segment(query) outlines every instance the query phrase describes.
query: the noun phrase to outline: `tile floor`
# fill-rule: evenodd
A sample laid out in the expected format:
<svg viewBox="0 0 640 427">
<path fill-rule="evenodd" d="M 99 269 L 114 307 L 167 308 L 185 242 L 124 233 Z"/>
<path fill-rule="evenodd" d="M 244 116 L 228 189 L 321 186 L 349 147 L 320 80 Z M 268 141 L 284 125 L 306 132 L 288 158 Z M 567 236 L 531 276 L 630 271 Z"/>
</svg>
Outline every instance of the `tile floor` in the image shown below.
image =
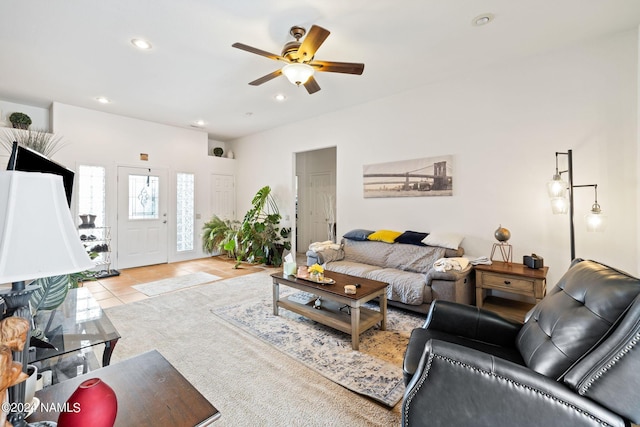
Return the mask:
<svg viewBox="0 0 640 427">
<path fill-rule="evenodd" d="M 270 267 L 255 265 L 244 263 L 237 269 L 233 268 L 235 261 L 223 255 L 187 261 L 126 269 L 120 270 L 120 275 L 93 281 L 84 282 L 82 286 L 88 288 L 101 306 L 105 308 L 141 300 L 149 297 L 133 288 L 133 285 L 199 272 L 205 272 L 219 276 L 225 279 L 270 269 Z"/>
</svg>

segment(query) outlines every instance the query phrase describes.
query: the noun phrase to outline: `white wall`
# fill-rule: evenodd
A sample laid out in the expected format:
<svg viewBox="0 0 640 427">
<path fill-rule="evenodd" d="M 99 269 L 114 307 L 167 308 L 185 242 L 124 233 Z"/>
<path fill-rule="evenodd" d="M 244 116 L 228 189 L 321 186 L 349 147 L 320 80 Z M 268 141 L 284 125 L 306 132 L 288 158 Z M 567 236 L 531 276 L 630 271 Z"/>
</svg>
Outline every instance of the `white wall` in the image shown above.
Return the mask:
<svg viewBox="0 0 640 427">
<path fill-rule="evenodd" d="M 549 267 L 549 284 L 553 285 L 570 264 L 568 217 L 551 215 L 545 184 L 554 172 L 555 151 L 574 151 L 574 184 L 598 184 L 598 200 L 610 220 L 606 233 L 586 233 L 583 216 L 593 204 L 593 189 L 575 189 L 576 256 L 601 261 L 638 275 L 638 173 L 637 126 L 638 42 L 637 31 L 615 35 L 571 48 L 492 67 L 471 75 L 463 72 L 451 79 L 415 89 L 406 93 L 236 140 L 234 146 L 238 163 L 237 194 L 238 211 L 245 211 L 253 194 L 263 185 L 271 185 L 282 208 L 293 213 L 293 152 L 337 146 L 337 175 L 338 237 L 353 228 L 435 231 L 457 231 L 466 235 L 462 245 L 470 255 L 490 255 L 494 230 L 501 224 L 511 230 L 515 261 L 532 252 L 542 256 Z M 362 165 L 449 154 L 454 156 L 454 195 L 450 197 L 363 199 Z"/>
<path fill-rule="evenodd" d="M 38 129 L 48 131 L 50 130 L 50 112 L 48 108 L 39 107 L 0 100 L 0 126 L 12 127 L 8 117 L 15 112 L 21 112 L 26 114 L 31 118 L 32 122 L 31 129 Z"/>
<path fill-rule="evenodd" d="M 52 109 L 52 126 L 55 133 L 63 136 L 66 144 L 53 159 L 75 170 L 79 164 L 100 165 L 106 167 L 107 179 L 107 205 L 108 213 L 107 224 L 116 227 L 116 172 L 118 166 L 127 166 L 149 168 L 163 168 L 169 171 L 169 179 L 168 203 L 169 209 L 169 261 L 202 257 L 200 231 L 204 222 L 210 218 L 210 177 L 212 173 L 235 175 L 235 160 L 212 157 L 207 154 L 208 146 L 207 134 L 200 130 L 193 130 L 163 125 L 58 103 L 54 103 Z M 193 252 L 179 254 L 175 252 L 175 222 L 171 220 L 175 213 L 175 172 L 187 172 L 195 174 L 196 193 L 196 215 L 200 215 L 195 224 L 196 239 Z M 112 247 L 117 249 L 117 234 L 114 229 Z M 140 161 L 140 153 L 146 153 L 149 157 L 148 161 Z M 117 260 L 117 253 L 112 257 Z"/>
</svg>

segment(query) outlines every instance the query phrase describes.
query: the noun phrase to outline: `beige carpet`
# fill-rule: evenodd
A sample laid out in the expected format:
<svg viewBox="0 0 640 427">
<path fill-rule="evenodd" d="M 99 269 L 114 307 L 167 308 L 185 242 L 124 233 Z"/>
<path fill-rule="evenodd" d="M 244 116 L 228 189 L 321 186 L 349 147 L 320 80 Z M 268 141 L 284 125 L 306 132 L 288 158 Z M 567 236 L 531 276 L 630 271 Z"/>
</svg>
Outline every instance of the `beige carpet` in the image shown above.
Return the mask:
<svg viewBox="0 0 640 427">
<path fill-rule="evenodd" d="M 106 312 L 122 336 L 115 349 L 111 363 L 157 348 L 221 413 L 222 417 L 215 426 L 387 426 L 400 425 L 400 403 L 391 409 L 345 389 L 246 332 L 211 314 L 211 310 L 243 300 L 258 300 L 271 293 L 271 279 L 267 273 L 256 273 L 164 295 L 131 304 L 109 308 Z"/>
</svg>

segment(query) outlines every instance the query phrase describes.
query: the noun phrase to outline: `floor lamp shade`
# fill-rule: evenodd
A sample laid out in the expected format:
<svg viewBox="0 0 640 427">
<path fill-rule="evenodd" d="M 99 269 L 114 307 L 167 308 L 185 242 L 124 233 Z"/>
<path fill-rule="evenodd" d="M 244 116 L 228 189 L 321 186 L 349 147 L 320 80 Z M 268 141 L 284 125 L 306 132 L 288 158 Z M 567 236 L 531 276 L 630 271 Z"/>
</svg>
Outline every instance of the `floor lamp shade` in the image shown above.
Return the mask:
<svg viewBox="0 0 640 427">
<path fill-rule="evenodd" d="M 66 199 L 62 178 L 57 175 L 33 172 L 3 171 L 0 175 L 0 284 L 16 282 L 51 276 L 67 274 L 87 270 L 95 266 L 86 252 L 79 239 Z"/>
</svg>

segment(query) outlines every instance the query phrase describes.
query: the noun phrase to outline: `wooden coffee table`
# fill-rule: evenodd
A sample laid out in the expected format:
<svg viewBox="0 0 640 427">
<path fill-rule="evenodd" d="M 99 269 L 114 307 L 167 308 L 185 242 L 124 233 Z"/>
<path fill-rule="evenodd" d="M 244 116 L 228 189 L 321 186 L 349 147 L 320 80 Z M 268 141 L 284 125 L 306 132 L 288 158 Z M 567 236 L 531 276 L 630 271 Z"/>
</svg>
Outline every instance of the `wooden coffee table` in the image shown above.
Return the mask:
<svg viewBox="0 0 640 427">
<path fill-rule="evenodd" d="M 220 417 L 220 412 L 158 352 L 154 350 L 45 388 L 35 393 L 41 404 L 27 420 L 30 423 L 38 421 L 57 421 L 58 417 L 57 409 L 61 408 L 82 381 L 95 377 L 100 378 L 114 390 L 118 401 L 118 408 L 115 426 L 153 427 L 158 426 L 208 426 Z"/>
<path fill-rule="evenodd" d="M 334 284 L 324 285 L 281 272 L 272 274 L 273 284 L 273 305 L 274 315 L 279 315 L 279 307 L 299 314 L 317 322 L 351 335 L 353 350 L 359 350 L 359 335 L 379 323 L 381 331 L 386 329 L 387 304 L 386 293 L 387 283 L 338 273 L 325 271 L 325 277 L 335 280 Z M 321 298 L 322 304 L 320 309 L 314 308 L 314 300 L 304 304 L 286 297 L 280 299 L 279 288 L 281 284 L 303 291 L 308 292 Z M 379 296 L 379 311 L 361 307 L 367 302 Z M 344 285 L 354 285 L 361 284 L 356 290 L 356 294 L 345 294 Z"/>
</svg>

